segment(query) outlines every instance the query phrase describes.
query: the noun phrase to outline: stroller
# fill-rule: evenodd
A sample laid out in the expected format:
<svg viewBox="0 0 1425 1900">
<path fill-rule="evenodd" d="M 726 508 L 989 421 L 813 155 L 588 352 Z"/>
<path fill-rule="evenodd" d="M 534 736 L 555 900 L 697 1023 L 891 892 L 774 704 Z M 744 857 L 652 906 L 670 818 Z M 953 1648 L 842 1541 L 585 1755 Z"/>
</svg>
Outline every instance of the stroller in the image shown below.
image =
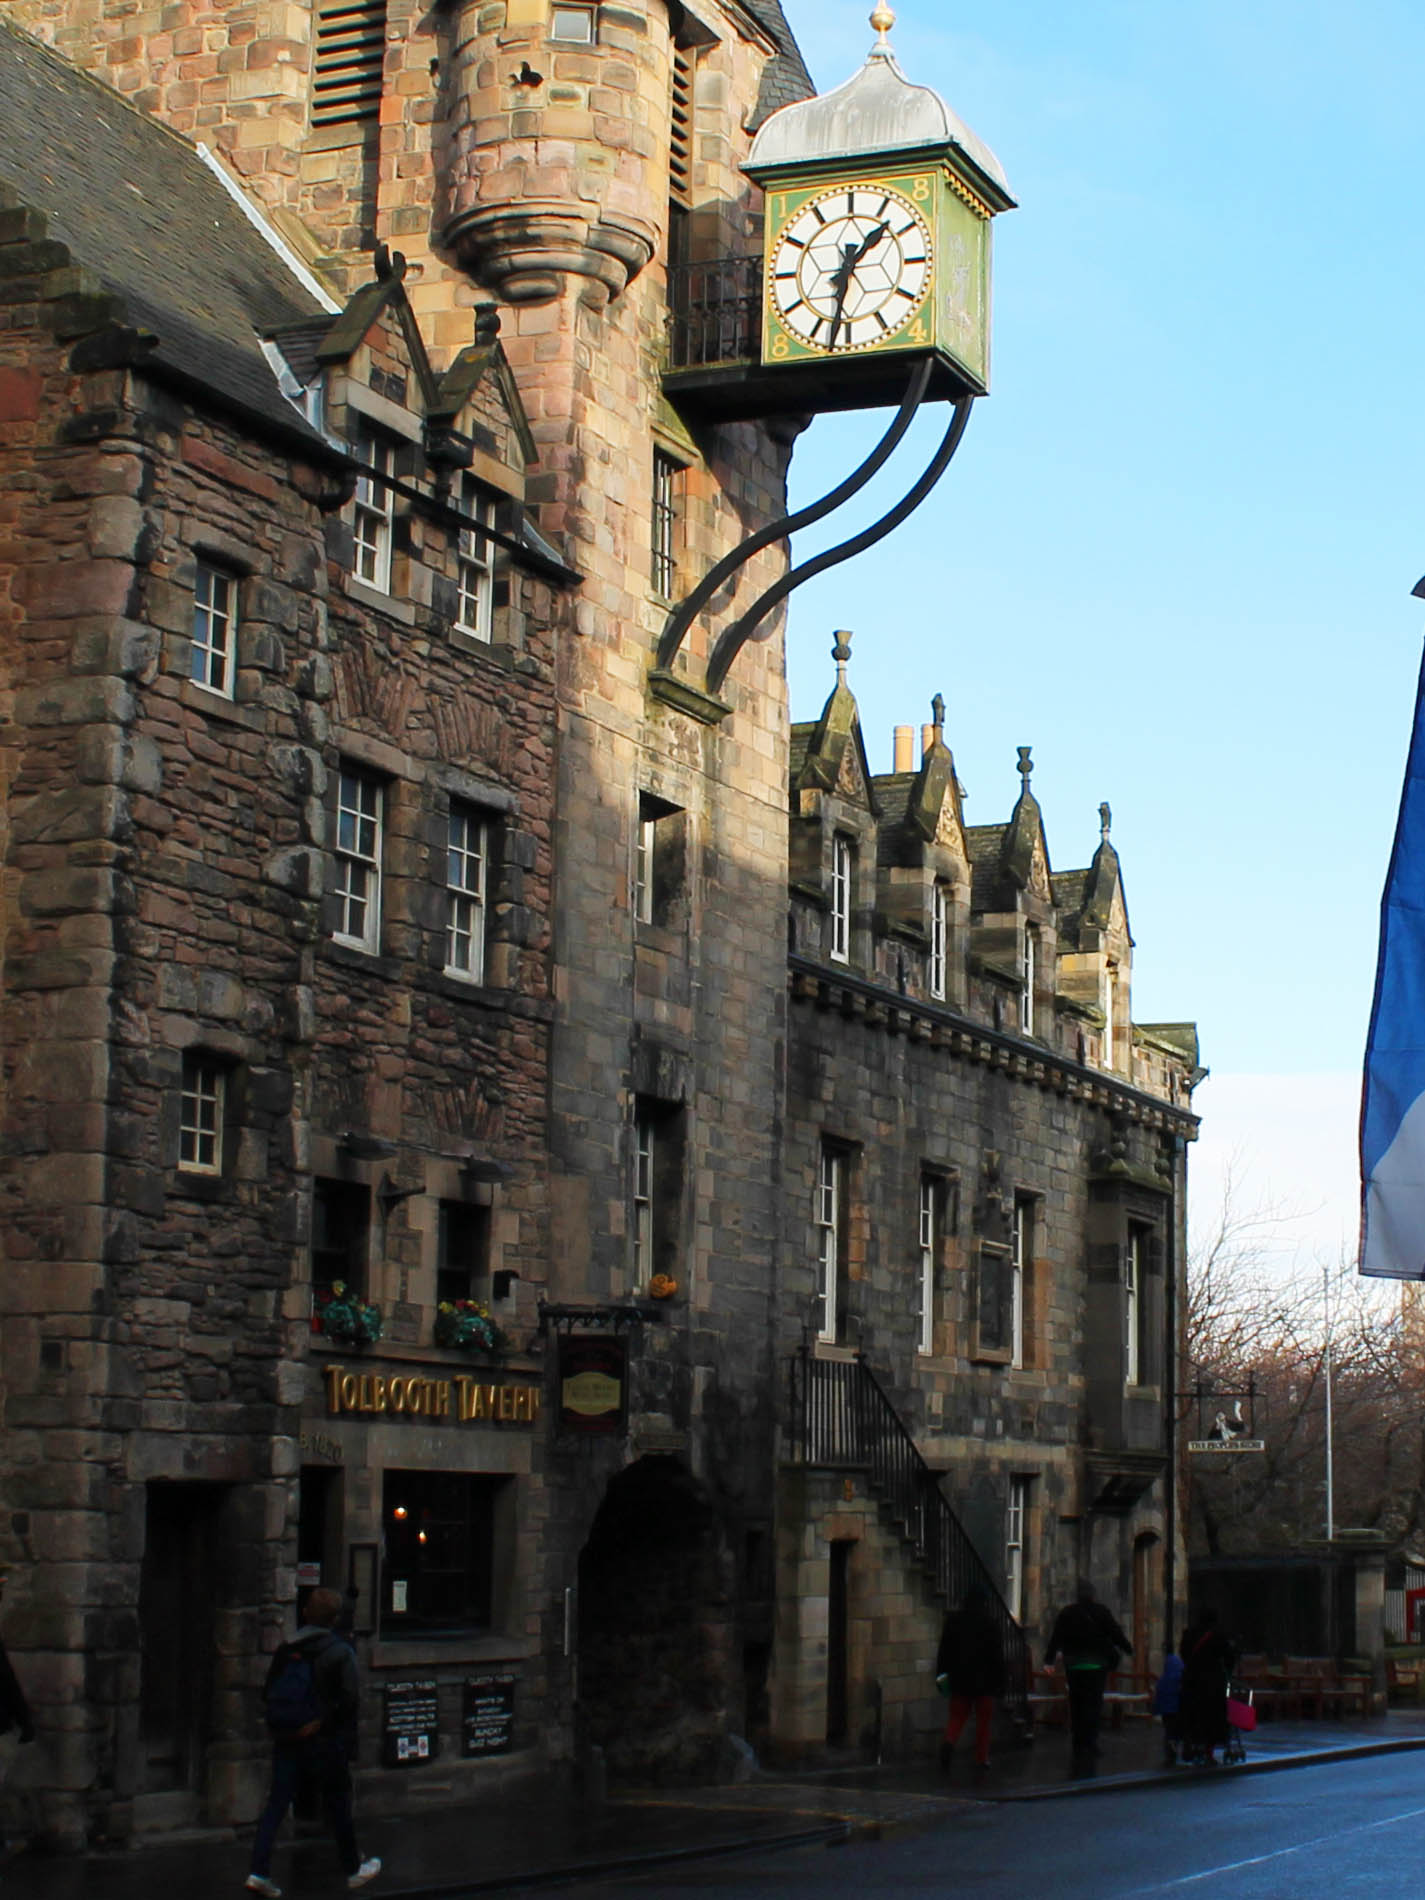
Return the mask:
<svg viewBox="0 0 1425 1900">
<path fill-rule="evenodd" d="M 1227 1705 L 1228 1739 L 1223 1749 L 1222 1760 L 1225 1765 L 1237 1765 L 1246 1760 L 1244 1736 L 1255 1729 L 1257 1720 L 1251 1688 L 1232 1681 L 1228 1686 Z"/>
</svg>

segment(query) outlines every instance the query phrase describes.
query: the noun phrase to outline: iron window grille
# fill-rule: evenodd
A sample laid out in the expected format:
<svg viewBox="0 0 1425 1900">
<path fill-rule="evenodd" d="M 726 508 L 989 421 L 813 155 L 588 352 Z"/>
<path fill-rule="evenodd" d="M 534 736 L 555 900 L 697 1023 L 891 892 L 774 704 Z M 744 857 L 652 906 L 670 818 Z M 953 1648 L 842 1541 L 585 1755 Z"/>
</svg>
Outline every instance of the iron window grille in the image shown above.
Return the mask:
<svg viewBox="0 0 1425 1900">
<path fill-rule="evenodd" d="M 680 471 L 679 464 L 662 451 L 655 450 L 653 460 L 652 555 L 652 582 L 654 591 L 663 599 L 672 599 L 676 580 L 677 482 Z"/>
</svg>

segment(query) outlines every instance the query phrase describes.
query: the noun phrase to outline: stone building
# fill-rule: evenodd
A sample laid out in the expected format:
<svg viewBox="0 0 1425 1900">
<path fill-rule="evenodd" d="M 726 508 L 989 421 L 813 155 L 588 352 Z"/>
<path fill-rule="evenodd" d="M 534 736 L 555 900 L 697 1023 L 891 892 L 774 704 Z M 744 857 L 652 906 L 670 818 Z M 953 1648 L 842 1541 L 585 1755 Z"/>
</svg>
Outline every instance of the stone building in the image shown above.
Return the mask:
<svg viewBox="0 0 1425 1900">
<path fill-rule="evenodd" d="M 1082 1563 L 1139 1615 L 1146 1662 L 1171 1592 L 1171 1345 L 1196 1056 L 1191 1030 L 1132 1025 L 1128 920 L 1108 830 L 1089 870 L 1054 875 L 1028 783 L 1008 825 L 967 829 L 941 724 L 874 778 L 844 674 L 818 723 L 790 724 L 780 620 L 771 617 L 712 694 L 701 685 L 720 623 L 786 568 L 783 542 L 759 550 L 669 667 L 653 663 L 672 605 L 749 533 L 784 516 L 788 462 L 808 409 L 693 406 L 665 370 L 693 282 L 758 253 L 762 197 L 743 169 L 759 126 L 813 89 L 778 1 L 350 0 L 13 0 L 0 40 L 0 117 L 47 129 L 0 160 L 0 507 L 4 524 L 3 926 L 4 1506 L 15 1579 L 6 1629 L 41 1715 L 33 1773 L 63 1839 L 252 1813 L 263 1744 L 254 1688 L 303 1587 L 351 1588 L 383 1798 L 444 1798 L 597 1745 L 621 1773 L 715 1774 L 735 1733 L 791 1757 L 865 1737 L 913 1750 L 935 1720 L 928 1665 L 946 1592 L 981 1577 L 1032 1627 Z M 872 1488 L 892 1454 L 916 1493 L 895 1522 Z"/>
</svg>

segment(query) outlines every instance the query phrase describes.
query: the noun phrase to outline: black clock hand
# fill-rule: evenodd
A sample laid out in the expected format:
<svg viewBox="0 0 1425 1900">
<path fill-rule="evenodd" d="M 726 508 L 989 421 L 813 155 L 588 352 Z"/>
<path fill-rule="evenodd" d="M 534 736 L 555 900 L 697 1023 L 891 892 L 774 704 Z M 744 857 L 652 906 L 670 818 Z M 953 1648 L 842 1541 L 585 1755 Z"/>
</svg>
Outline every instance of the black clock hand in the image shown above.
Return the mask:
<svg viewBox="0 0 1425 1900">
<path fill-rule="evenodd" d="M 846 261 L 852 274 L 864 259 L 882 240 L 890 229 L 889 220 L 883 220 L 863 241 L 853 254 L 848 254 Z"/>
<path fill-rule="evenodd" d="M 888 220 L 883 220 L 859 245 L 843 247 L 842 260 L 831 280 L 836 296 L 827 348 L 834 348 L 846 299 L 857 268 L 864 259 L 882 240 L 890 229 Z"/>
</svg>

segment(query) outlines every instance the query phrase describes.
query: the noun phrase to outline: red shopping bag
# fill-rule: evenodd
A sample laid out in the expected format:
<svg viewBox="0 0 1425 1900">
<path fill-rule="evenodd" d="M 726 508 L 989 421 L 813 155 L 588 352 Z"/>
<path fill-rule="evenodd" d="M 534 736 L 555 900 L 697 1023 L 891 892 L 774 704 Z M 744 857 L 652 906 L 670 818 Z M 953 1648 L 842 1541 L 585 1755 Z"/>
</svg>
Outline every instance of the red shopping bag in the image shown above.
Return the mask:
<svg viewBox="0 0 1425 1900">
<path fill-rule="evenodd" d="M 1251 1702 L 1249 1690 L 1247 1700 L 1232 1695 L 1228 1696 L 1226 1706 L 1228 1723 L 1240 1731 L 1251 1732 L 1257 1725 L 1257 1716 Z"/>
</svg>

